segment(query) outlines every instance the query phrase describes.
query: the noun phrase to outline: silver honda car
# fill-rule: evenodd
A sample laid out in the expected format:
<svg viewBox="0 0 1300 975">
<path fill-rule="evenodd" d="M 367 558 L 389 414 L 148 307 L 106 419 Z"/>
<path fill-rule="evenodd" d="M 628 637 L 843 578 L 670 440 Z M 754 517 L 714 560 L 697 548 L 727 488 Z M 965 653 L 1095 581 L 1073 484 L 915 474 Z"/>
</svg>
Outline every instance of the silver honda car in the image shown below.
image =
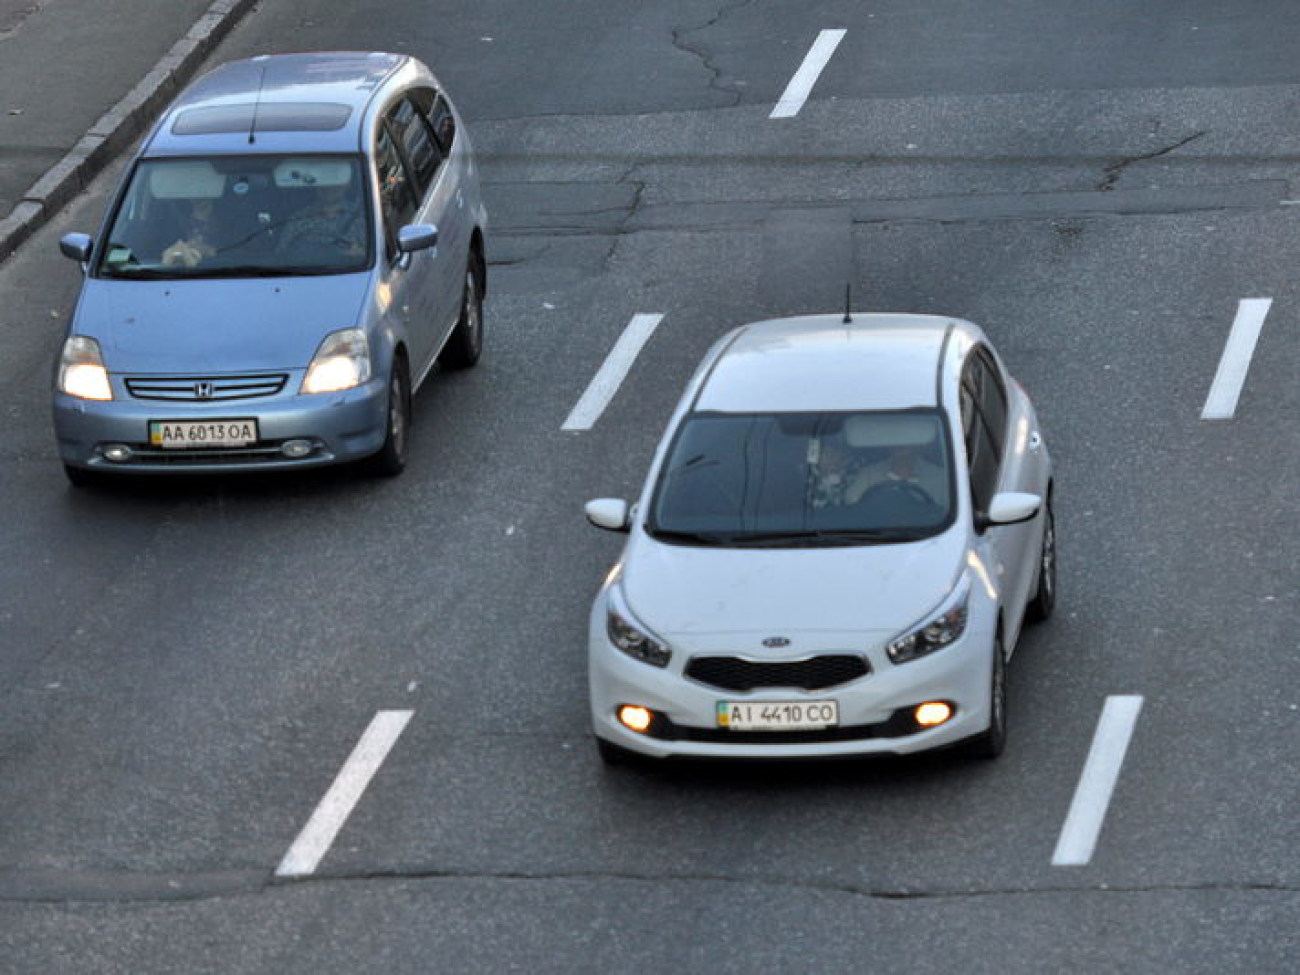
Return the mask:
<svg viewBox="0 0 1300 975">
<path fill-rule="evenodd" d="M 54 370 L 53 414 L 59 452 L 70 481 L 78 485 L 113 474 L 248 471 L 362 461 L 378 474 L 397 475 L 406 464 L 411 397 L 439 362 L 454 369 L 475 365 L 482 349 L 486 217 L 468 133 L 441 85 L 427 67 L 411 57 L 386 53 L 339 52 L 264 56 L 225 64 L 199 79 L 176 99 L 143 141 L 96 237 L 70 232 L 59 243 L 64 254 L 82 264 L 86 277 Z"/>
</svg>

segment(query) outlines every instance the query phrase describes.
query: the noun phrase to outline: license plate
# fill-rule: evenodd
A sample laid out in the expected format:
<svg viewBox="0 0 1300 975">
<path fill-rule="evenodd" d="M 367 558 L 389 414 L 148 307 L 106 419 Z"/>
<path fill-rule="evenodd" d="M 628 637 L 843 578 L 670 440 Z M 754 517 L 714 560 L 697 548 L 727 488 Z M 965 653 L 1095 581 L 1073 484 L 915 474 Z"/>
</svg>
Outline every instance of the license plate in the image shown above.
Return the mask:
<svg viewBox="0 0 1300 975">
<path fill-rule="evenodd" d="M 211 447 L 238 447 L 252 445 L 258 439 L 257 420 L 251 419 L 226 419 L 202 421 L 149 421 L 149 441 L 152 446 L 167 449 L 189 449 Z"/>
<path fill-rule="evenodd" d="M 739 731 L 791 730 L 816 730 L 837 726 L 839 721 L 838 702 L 831 700 L 810 701 L 718 702 L 716 706 L 717 727 L 725 729 Z"/>
</svg>

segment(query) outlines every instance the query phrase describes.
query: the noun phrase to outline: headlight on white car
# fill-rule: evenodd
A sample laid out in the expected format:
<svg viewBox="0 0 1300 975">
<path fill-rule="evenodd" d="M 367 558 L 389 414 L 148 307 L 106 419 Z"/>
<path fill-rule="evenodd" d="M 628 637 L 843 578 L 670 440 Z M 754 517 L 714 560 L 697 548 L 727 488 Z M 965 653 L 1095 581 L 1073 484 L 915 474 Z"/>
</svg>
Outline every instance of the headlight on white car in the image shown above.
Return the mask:
<svg viewBox="0 0 1300 975">
<path fill-rule="evenodd" d="M 635 659 L 656 667 L 665 668 L 671 660 L 671 651 L 666 644 L 647 633 L 640 625 L 633 623 L 631 615 L 624 605 L 622 600 L 616 596 L 617 588 L 612 588 L 607 605 L 607 634 L 610 641 L 616 648 Z"/>
<path fill-rule="evenodd" d="M 103 363 L 99 345 L 95 338 L 73 335 L 66 340 L 61 353 L 58 374 L 57 387 L 60 392 L 82 399 L 100 401 L 111 401 L 113 397 L 107 372 Z"/>
<path fill-rule="evenodd" d="M 357 328 L 349 328 L 330 333 L 322 342 L 307 370 L 302 383 L 301 391 L 308 394 L 341 391 L 358 386 L 368 381 L 372 374 L 370 351 L 365 332 Z"/>
<path fill-rule="evenodd" d="M 971 587 L 969 578 L 964 574 L 957 585 L 934 613 L 924 622 L 889 643 L 885 650 L 893 663 L 899 664 L 914 660 L 946 647 L 961 637 L 966 628 Z"/>
</svg>

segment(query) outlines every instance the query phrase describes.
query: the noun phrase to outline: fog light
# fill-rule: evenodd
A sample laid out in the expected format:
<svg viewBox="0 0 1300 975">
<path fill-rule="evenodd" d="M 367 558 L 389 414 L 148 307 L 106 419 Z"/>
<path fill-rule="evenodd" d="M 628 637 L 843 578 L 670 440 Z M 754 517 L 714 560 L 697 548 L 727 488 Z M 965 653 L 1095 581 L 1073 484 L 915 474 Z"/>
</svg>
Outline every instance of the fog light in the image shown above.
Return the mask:
<svg viewBox="0 0 1300 975">
<path fill-rule="evenodd" d="M 626 728 L 639 733 L 645 733 L 650 727 L 653 721 L 654 714 L 651 710 L 642 706 L 622 705 L 617 712 L 618 719 Z"/>
<path fill-rule="evenodd" d="M 312 441 L 304 439 L 293 439 L 284 442 L 281 447 L 281 451 L 284 456 L 291 459 L 299 459 L 307 456 L 313 451 L 314 447 Z"/>
<path fill-rule="evenodd" d="M 945 702 L 927 702 L 917 706 L 914 710 L 914 719 L 919 726 L 927 728 L 935 727 L 944 723 L 952 717 L 953 711 L 952 706 Z"/>
<path fill-rule="evenodd" d="M 111 444 L 104 447 L 101 454 L 108 460 L 115 463 L 122 463 L 128 461 L 132 456 L 133 452 L 130 447 L 124 444 Z"/>
</svg>

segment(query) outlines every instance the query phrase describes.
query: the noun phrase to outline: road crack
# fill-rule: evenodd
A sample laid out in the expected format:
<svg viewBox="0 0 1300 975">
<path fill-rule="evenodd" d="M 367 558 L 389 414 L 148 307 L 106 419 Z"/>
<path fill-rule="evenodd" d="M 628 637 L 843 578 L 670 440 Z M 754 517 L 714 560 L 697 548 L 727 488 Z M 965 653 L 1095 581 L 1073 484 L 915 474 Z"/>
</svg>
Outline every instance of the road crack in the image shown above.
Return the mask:
<svg viewBox="0 0 1300 975">
<path fill-rule="evenodd" d="M 690 44 L 687 36 L 710 28 L 718 24 L 728 14 L 751 4 L 754 0 L 737 0 L 737 2 L 724 4 L 712 18 L 704 23 L 693 27 L 678 27 L 672 29 L 672 44 L 678 49 L 698 59 L 711 76 L 709 84 L 709 88 L 732 97 L 731 107 L 739 106 L 742 96 L 741 90 L 734 86 L 725 86 L 722 82 L 722 71 L 714 65 L 707 50 Z"/>
<path fill-rule="evenodd" d="M 1202 130 L 1192 134 L 1166 147 L 1141 155 L 1125 158 L 1109 166 L 1104 169 L 1105 177 L 1097 187 L 1097 191 L 1106 192 L 1112 190 L 1120 177 L 1129 166 L 1169 154 L 1206 135 L 1207 131 Z"/>
</svg>

